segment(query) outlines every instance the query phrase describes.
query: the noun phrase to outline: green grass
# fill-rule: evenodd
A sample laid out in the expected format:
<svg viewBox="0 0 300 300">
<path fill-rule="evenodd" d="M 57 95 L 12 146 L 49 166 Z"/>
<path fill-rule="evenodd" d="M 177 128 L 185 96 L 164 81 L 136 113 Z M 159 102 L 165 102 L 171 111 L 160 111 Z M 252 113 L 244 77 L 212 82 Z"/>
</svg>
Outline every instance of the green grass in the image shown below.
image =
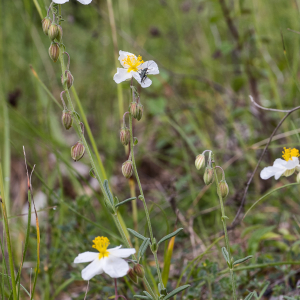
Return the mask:
<svg viewBox="0 0 300 300">
<path fill-rule="evenodd" d="M 229 226 L 238 209 L 245 185 L 266 143 L 257 148 L 252 146 L 268 138 L 282 117 L 282 113 L 260 111 L 251 105 L 248 95 L 257 96 L 257 102 L 266 107 L 288 109 L 299 105 L 299 35 L 286 29 L 299 30 L 300 1 L 226 1 L 233 22 L 239 33 L 241 45 L 239 49 L 226 23 L 219 1 L 114 0 L 113 4 L 119 49 L 142 55 L 144 60 L 154 59 L 159 65 L 160 75 L 151 77 L 153 84 L 147 90 L 138 87 L 144 109 L 143 120 L 134 123 L 134 136 L 138 138 L 135 157 L 151 219 L 154 234 L 158 240 L 176 228 L 185 228 L 175 239 L 167 287 L 168 292 L 180 285 L 191 284 L 189 289 L 178 295 L 176 299 L 233 299 L 227 265 L 222 255 L 223 238 L 210 247 L 219 237 L 222 231 L 221 215 L 218 197 L 214 186 L 207 188 L 202 179 L 204 171 L 197 171 L 194 165 L 195 155 L 209 149 L 214 152 L 217 165 L 224 167 L 230 191 L 224 204 Z M 103 204 L 104 199 L 99 187 L 89 174 L 90 164 L 87 154 L 79 163 L 73 163 L 70 156 L 70 147 L 78 141 L 74 128 L 66 131 L 61 124 L 61 109 L 54 100 L 60 101 L 61 84 L 59 62 L 53 63 L 48 55 L 49 38 L 43 34 L 38 6 L 43 17 L 50 2 L 45 0 L 16 0 L 0 2 L 0 153 L 3 166 L 5 191 L 9 204 L 9 216 L 19 216 L 27 200 L 26 179 L 22 146 L 26 148 L 28 165 L 37 167 L 32 180 L 33 194 L 42 191 L 47 197 L 46 213 L 38 215 L 41 228 L 40 263 L 36 289 L 36 299 L 84 299 L 86 284 L 80 277 L 81 266 L 72 264 L 74 259 L 80 252 L 91 251 L 93 237 L 100 235 L 108 236 L 113 247 L 123 243 L 113 219 Z M 278 189 L 296 181 L 296 175 L 276 181 L 272 179 L 264 181 L 259 178 L 259 171 L 280 157 L 283 146 L 299 148 L 299 132 L 288 136 L 283 136 L 272 142 L 250 187 L 247 198 L 245 212 L 259 199 L 274 189 L 279 188 L 253 207 L 239 226 L 228 233 L 234 260 L 250 255 L 254 256 L 249 262 L 237 267 L 236 278 L 239 299 L 244 299 L 249 291 L 255 290 L 259 293 L 270 282 L 264 297 L 295 294 L 298 273 L 300 224 L 299 189 L 297 185 Z M 121 201 L 131 197 L 129 182 L 122 176 L 121 167 L 127 156 L 119 140 L 120 114 L 117 85 L 112 78 L 116 71 L 113 45 L 106 1 L 94 0 L 91 5 L 84 6 L 74 1 L 63 5 L 63 17 L 64 43 L 71 58 L 70 70 L 74 77 L 74 84 L 93 137 L 101 159 L 113 193 Z M 22 286 L 28 291 L 33 284 L 37 256 L 36 249 L 36 227 L 31 225 L 27 251 L 21 275 L 20 300 L 29 298 Z M 27 231 L 22 217 L 16 217 L 9 221 L 15 270 L 19 270 Z M 114 295 L 113 281 L 107 276 L 98 276 L 91 280 L 87 299 L 107 298 Z M 132 300 L 134 294 L 142 294 L 143 284 L 135 285 L 128 280 L 120 279 L 118 283 L 120 293 Z M 142 262 L 151 285 L 158 280 L 153 256 L 149 248 Z M 147 225 L 142 202 L 137 200 L 137 231 L 148 237 Z M 300 124 L 299 113 L 295 112 L 285 122 L 276 134 L 281 134 L 298 128 Z M 11 290 L 7 276 L 8 260 L 6 255 L 6 269 L 1 266 L 1 297 L 6 300 Z M 127 228 L 135 228 L 132 207 L 130 202 L 119 209 Z M 121 84 L 125 109 L 130 102 L 129 81 Z M 162 271 L 164 257 L 168 257 L 166 244 L 160 246 L 158 254 Z M 77 112 L 83 114 L 72 91 L 71 96 Z M 138 250 L 138 241 L 131 235 L 131 241 Z M 30 66 L 37 72 L 39 80 L 33 75 Z M 90 138 L 86 131 L 85 137 L 90 145 Z M 281 33 L 283 37 L 286 54 L 283 47 Z"/>
</svg>

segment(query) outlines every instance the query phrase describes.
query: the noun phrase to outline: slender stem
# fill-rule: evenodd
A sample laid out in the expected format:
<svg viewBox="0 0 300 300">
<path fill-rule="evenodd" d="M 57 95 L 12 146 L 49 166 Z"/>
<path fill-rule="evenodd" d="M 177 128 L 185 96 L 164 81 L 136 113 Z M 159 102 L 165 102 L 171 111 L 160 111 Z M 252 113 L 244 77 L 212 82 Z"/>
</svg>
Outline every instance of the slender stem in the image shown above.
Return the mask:
<svg viewBox="0 0 300 300">
<path fill-rule="evenodd" d="M 3 217 L 4 221 L 4 225 L 6 234 L 7 248 L 9 259 L 9 264 L 11 276 L 11 280 L 13 295 L 13 300 L 17 300 L 17 293 L 15 277 L 13 260 L 13 256 L 11 246 L 11 242 L 10 238 L 9 227 L 6 210 L 5 195 L 3 180 L 2 166 L 0 161 L 0 186 L 2 210 Z"/>
<path fill-rule="evenodd" d="M 135 157 L 133 147 L 133 139 L 132 120 L 132 116 L 130 112 L 129 115 L 130 135 L 130 149 L 131 155 L 134 171 L 135 176 L 139 187 L 140 193 L 142 197 L 139 197 L 140 200 L 142 200 L 147 221 L 149 231 L 152 244 L 155 240 L 153 234 L 151 222 L 150 218 L 149 213 L 145 199 L 142 187 L 137 170 L 136 164 L 135 161 Z M 156 251 L 152 251 L 153 254 L 155 259 L 157 272 L 161 286 L 164 287 L 163 283 L 160 269 Z"/>
<path fill-rule="evenodd" d="M 220 191 L 219 187 L 219 183 L 216 170 L 217 167 L 212 156 L 212 165 L 214 173 L 216 188 L 217 186 L 217 192 L 219 199 L 221 208 L 221 212 L 222 216 L 221 217 L 223 228 L 225 235 L 225 243 L 229 258 L 230 272 L 230 277 L 232 286 L 233 298 L 235 300 L 237 300 L 236 289 L 235 281 L 234 276 L 234 272 L 232 266 L 232 258 L 229 243 L 229 241 L 227 229 L 225 221 L 226 217 L 225 212 L 223 201 Z"/>
</svg>

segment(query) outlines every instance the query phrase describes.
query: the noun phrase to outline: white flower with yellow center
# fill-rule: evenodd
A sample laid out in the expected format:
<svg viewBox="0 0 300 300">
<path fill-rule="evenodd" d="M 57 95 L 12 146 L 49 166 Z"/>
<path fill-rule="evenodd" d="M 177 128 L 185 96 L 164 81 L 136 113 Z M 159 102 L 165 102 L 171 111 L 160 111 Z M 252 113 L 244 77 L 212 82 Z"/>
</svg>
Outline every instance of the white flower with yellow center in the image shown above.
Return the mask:
<svg viewBox="0 0 300 300">
<path fill-rule="evenodd" d="M 87 5 L 91 3 L 93 1 L 91 0 L 76 0 L 82 4 Z M 53 2 L 59 4 L 63 4 L 67 2 L 69 2 L 69 0 L 52 0 Z"/>
<path fill-rule="evenodd" d="M 122 277 L 126 275 L 129 268 L 128 262 L 123 259 L 128 257 L 137 251 L 133 248 L 127 248 L 121 249 L 122 246 L 114 247 L 116 248 L 107 249 L 108 245 L 110 244 L 108 238 L 104 237 L 96 237 L 93 241 L 94 243 L 93 248 L 97 249 L 100 253 L 92 252 L 85 252 L 80 254 L 75 258 L 74 263 L 80 263 L 91 262 L 87 267 L 83 269 L 81 275 L 84 280 L 89 280 L 95 276 L 103 273 L 104 272 L 113 278 L 117 278 Z"/>
<path fill-rule="evenodd" d="M 268 179 L 273 176 L 276 180 L 280 178 L 283 175 L 287 177 L 293 174 L 294 173 L 296 168 L 299 167 L 299 150 L 295 149 L 296 148 L 291 149 L 291 148 L 288 149 L 284 147 L 283 155 L 281 156 L 285 159 L 280 158 L 275 160 L 273 166 L 267 167 L 262 170 L 259 176 L 263 179 Z"/>
<path fill-rule="evenodd" d="M 140 83 L 143 88 L 149 87 L 153 82 L 147 77 L 149 74 L 154 75 L 159 74 L 159 70 L 157 64 L 152 60 L 144 62 L 141 56 L 136 57 L 134 54 L 120 50 L 118 59 L 123 67 L 124 68 L 117 68 L 117 73 L 113 76 L 114 81 L 118 84 L 129 79 L 133 77 Z"/>
</svg>

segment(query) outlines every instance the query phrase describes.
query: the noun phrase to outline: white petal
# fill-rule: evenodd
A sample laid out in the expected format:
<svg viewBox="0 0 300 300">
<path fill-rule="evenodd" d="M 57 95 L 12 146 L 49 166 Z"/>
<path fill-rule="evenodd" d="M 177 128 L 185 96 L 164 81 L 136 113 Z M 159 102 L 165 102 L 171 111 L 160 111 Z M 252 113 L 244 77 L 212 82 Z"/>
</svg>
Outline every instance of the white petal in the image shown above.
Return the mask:
<svg viewBox="0 0 300 300">
<path fill-rule="evenodd" d="M 129 72 L 128 74 L 127 69 L 121 68 L 117 68 L 117 72 L 114 76 L 113 78 L 116 83 L 118 84 L 126 80 L 131 78 L 132 76 L 131 72 Z"/>
<path fill-rule="evenodd" d="M 280 158 L 278 159 L 276 159 L 273 164 L 274 167 L 283 167 L 285 168 L 286 166 L 287 161 L 286 163 L 286 161 Z"/>
<path fill-rule="evenodd" d="M 271 178 L 269 177 L 275 176 L 276 181 L 286 170 L 286 168 L 281 167 L 277 167 L 271 166 L 263 169 L 260 174 L 260 177 L 265 180 Z"/>
<path fill-rule="evenodd" d="M 287 161 L 286 164 L 286 168 L 288 169 L 292 169 L 299 165 L 299 161 L 298 157 L 292 157 L 292 160 Z"/>
<path fill-rule="evenodd" d="M 149 87 L 152 83 L 152 82 L 148 77 L 141 82 L 141 78 L 139 73 L 137 72 L 133 72 L 133 71 L 131 72 L 133 76 L 140 84 L 143 88 L 145 88 Z"/>
<path fill-rule="evenodd" d="M 100 259 L 100 260 L 97 258 L 85 268 L 82 270 L 81 274 L 83 279 L 85 280 L 89 280 L 95 276 L 103 273 L 103 271 L 104 259 Z"/>
<path fill-rule="evenodd" d="M 85 252 L 80 254 L 75 258 L 74 263 L 79 263 L 90 262 L 94 260 L 98 257 L 99 257 L 99 253 L 93 252 Z"/>
<path fill-rule="evenodd" d="M 133 248 L 129 248 L 119 249 L 123 246 L 120 246 L 115 248 L 109 249 L 108 250 L 108 251 L 111 255 L 122 258 L 126 258 L 130 256 L 131 255 L 136 253 L 136 250 Z"/>
<path fill-rule="evenodd" d="M 124 68 L 128 68 L 127 64 L 125 67 L 123 60 L 124 59 L 129 55 L 134 56 L 136 58 L 137 58 L 134 54 L 120 50 L 119 52 L 119 56 L 118 60 L 119 60 L 121 64 Z"/>
<path fill-rule="evenodd" d="M 147 61 L 140 65 L 141 69 L 148 68 L 147 73 L 153 75 L 159 74 L 159 70 L 157 64 L 152 60 L 148 61 Z"/>
<path fill-rule="evenodd" d="M 69 2 L 69 0 L 53 0 L 53 2 L 59 4 L 63 4 L 67 2 Z"/>
<path fill-rule="evenodd" d="M 91 3 L 93 1 L 91 0 L 76 0 L 78 1 L 82 4 L 87 5 Z"/>
<path fill-rule="evenodd" d="M 123 259 L 115 256 L 114 255 L 110 255 L 110 256 L 105 258 L 104 261 L 103 269 L 105 273 L 107 273 L 110 277 L 115 278 L 117 278 L 122 277 L 126 275 L 128 270 L 129 270 L 129 266 L 127 262 Z"/>
</svg>

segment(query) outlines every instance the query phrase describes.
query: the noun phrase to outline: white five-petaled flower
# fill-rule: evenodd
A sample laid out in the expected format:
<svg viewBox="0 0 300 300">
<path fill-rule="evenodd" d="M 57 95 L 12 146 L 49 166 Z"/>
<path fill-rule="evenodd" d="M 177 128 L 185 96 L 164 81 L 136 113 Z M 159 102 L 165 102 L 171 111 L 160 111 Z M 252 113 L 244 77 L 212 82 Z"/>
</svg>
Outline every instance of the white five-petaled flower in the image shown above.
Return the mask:
<svg viewBox="0 0 300 300">
<path fill-rule="evenodd" d="M 91 0 L 76 0 L 82 4 L 87 5 L 91 3 L 93 1 Z M 69 2 L 69 0 L 52 0 L 53 2 L 59 4 L 63 4 L 67 2 Z"/>
<path fill-rule="evenodd" d="M 113 76 L 114 81 L 118 84 L 133 77 L 140 83 L 143 88 L 149 87 L 153 83 L 147 76 L 148 74 L 154 75 L 159 74 L 159 70 L 157 64 L 152 60 L 144 62 L 141 56 L 136 57 L 134 54 L 120 50 L 118 59 L 123 67 L 124 68 L 117 68 L 117 73 Z M 145 76 L 143 76 L 143 71 Z"/>
<path fill-rule="evenodd" d="M 110 244 L 108 238 L 104 237 L 96 237 L 93 241 L 94 243 L 93 248 L 97 249 L 100 253 L 94 252 L 85 252 L 80 254 L 75 258 L 74 263 L 80 263 L 91 262 L 87 267 L 83 269 L 81 275 L 84 280 L 89 280 L 95 276 L 103 273 L 104 272 L 113 278 L 117 278 L 122 277 L 126 275 L 129 269 L 128 262 L 123 259 L 128 257 L 137 251 L 133 248 L 127 248 L 121 249 L 122 246 L 114 247 L 116 248 L 107 249 L 108 245 Z"/>
<path fill-rule="evenodd" d="M 268 179 L 273 176 L 276 180 L 278 179 L 283 175 L 287 177 L 291 175 L 295 172 L 295 169 L 300 167 L 299 164 L 299 150 L 295 149 L 296 148 L 291 149 L 291 148 L 287 149 L 284 147 L 283 155 L 281 156 L 285 159 L 280 158 L 275 160 L 273 166 L 267 167 L 262 170 L 259 176 L 263 179 Z"/>
</svg>

